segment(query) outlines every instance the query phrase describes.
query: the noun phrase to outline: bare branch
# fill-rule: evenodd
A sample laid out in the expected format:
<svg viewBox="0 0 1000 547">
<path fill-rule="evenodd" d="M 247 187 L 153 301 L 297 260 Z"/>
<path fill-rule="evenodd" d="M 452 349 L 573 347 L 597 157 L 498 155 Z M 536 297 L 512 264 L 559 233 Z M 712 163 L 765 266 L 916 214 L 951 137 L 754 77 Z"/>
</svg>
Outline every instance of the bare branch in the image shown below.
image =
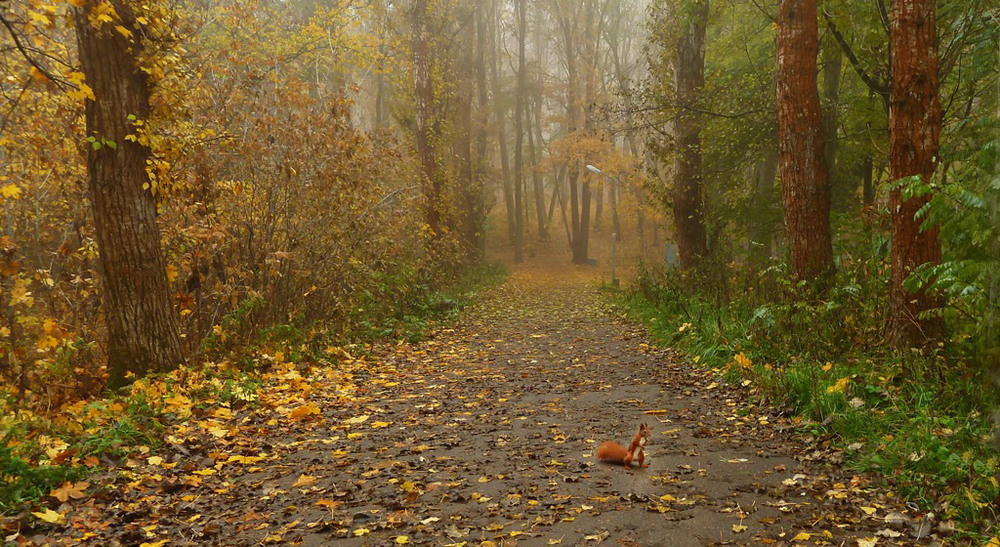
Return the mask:
<svg viewBox="0 0 1000 547">
<path fill-rule="evenodd" d="M 37 62 L 30 54 L 27 48 L 23 44 L 12 23 L 0 11 L 0 22 L 7 30 L 14 42 L 15 46 L 27 62 L 47 78 L 58 86 L 62 91 L 68 88 L 77 89 L 77 87 L 71 83 L 50 73 L 47 69 Z"/>
</svg>

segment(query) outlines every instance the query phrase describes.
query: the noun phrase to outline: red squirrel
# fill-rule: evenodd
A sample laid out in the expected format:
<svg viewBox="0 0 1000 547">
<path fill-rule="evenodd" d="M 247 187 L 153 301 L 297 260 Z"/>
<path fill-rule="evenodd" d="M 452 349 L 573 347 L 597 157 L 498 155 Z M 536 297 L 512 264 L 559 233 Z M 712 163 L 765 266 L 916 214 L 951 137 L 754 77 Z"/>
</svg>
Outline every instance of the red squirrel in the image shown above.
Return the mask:
<svg viewBox="0 0 1000 547">
<path fill-rule="evenodd" d="M 624 465 L 626 469 L 630 469 L 630 465 L 634 458 L 638 460 L 640 468 L 649 466 L 644 464 L 644 448 L 650 435 L 651 431 L 645 422 L 639 425 L 638 431 L 627 448 L 619 443 L 612 441 L 603 442 L 599 447 L 596 454 L 598 461 L 612 463 L 619 463 Z"/>
</svg>

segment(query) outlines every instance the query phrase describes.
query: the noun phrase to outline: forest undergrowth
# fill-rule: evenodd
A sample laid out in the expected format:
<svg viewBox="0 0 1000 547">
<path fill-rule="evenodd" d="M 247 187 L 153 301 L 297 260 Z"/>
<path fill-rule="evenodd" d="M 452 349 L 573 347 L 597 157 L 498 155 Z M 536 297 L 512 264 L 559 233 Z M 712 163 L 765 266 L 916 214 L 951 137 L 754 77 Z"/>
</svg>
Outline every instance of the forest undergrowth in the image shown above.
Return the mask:
<svg viewBox="0 0 1000 547">
<path fill-rule="evenodd" d="M 884 276 L 866 262 L 842 266 L 835 283 L 825 296 L 808 301 L 800 297 L 801 290 L 778 265 L 762 272 L 727 266 L 724 278 L 709 284 L 674 270 L 642 270 L 635 284 L 619 294 L 619 303 L 633 316 L 643 321 L 659 344 L 680 349 L 698 364 L 724 371 L 729 380 L 751 391 L 760 401 L 790 415 L 799 432 L 813 439 L 818 446 L 832 448 L 847 468 L 882 476 L 908 502 L 956 523 L 960 530 L 983 541 L 996 534 L 1000 496 L 996 413 L 1000 398 L 984 342 L 969 332 L 969 325 L 950 323 L 952 338 L 927 350 L 894 350 L 884 343 Z"/>
<path fill-rule="evenodd" d="M 417 342 L 433 324 L 449 321 L 476 297 L 477 292 L 502 281 L 507 271 L 497 264 L 477 264 L 407 289 L 407 298 L 373 300 L 355 320 L 345 324 L 291 322 L 249 330 L 246 321 L 263 302 L 248 301 L 228 314 L 205 342 L 200 358 L 174 371 L 139 379 L 118 393 L 105 392 L 73 400 L 54 407 L 23 405 L 24 399 L 8 389 L 0 393 L 1 439 L 0 455 L 0 527 L 7 534 L 15 533 L 34 520 L 26 515 L 31 512 L 41 522 L 55 522 L 60 517 L 47 506 L 83 497 L 88 475 L 107 467 L 127 466 L 134 458 L 150 456 L 163 441 L 162 433 L 170 427 L 187 424 L 194 430 L 204 425 L 208 435 L 226 434 L 211 427 L 212 418 L 239 408 L 261 404 L 260 387 L 269 381 L 297 375 L 311 368 L 338 368 L 350 375 L 348 363 L 368 357 L 397 342 Z"/>
</svg>

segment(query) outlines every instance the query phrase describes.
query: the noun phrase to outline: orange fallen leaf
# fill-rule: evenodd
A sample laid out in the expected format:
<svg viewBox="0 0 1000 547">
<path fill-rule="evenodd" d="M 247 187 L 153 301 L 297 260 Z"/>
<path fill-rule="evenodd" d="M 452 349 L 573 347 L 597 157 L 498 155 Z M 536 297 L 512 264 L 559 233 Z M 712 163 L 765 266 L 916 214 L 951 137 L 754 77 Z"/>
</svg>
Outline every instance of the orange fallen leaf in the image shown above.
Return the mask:
<svg viewBox="0 0 1000 547">
<path fill-rule="evenodd" d="M 85 490 L 91 485 L 87 482 L 74 483 L 66 482 L 58 488 L 51 491 L 49 495 L 61 502 L 65 502 L 69 499 L 81 499 L 87 496 L 86 495 Z"/>
<path fill-rule="evenodd" d="M 307 487 L 314 485 L 318 481 L 318 477 L 314 476 L 300 475 L 300 476 L 292 486 L 292 487 L 297 488 Z"/>
</svg>

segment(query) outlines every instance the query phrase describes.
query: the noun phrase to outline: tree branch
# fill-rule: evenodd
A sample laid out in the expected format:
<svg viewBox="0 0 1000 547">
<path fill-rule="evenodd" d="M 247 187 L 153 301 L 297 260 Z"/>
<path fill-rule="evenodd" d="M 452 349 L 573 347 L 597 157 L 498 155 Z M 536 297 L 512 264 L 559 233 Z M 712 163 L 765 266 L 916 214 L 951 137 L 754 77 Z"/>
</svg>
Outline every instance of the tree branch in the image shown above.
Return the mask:
<svg viewBox="0 0 1000 547">
<path fill-rule="evenodd" d="M 861 63 L 844 37 L 839 31 L 835 25 L 831 17 L 824 10 L 823 15 L 828 28 L 833 35 L 842 50 L 851 63 L 852 67 L 863 82 L 868 86 L 870 90 L 886 98 L 889 92 L 888 85 L 884 82 L 878 81 L 867 73 Z"/>
<path fill-rule="evenodd" d="M 65 90 L 67 87 L 76 89 L 78 87 L 71 83 L 55 76 L 37 62 L 29 53 L 21 41 L 11 22 L 0 11 L 0 23 L 6 28 L 12 39 L 16 48 L 28 63 L 51 81 L 57 85 L 61 90 Z"/>
</svg>

